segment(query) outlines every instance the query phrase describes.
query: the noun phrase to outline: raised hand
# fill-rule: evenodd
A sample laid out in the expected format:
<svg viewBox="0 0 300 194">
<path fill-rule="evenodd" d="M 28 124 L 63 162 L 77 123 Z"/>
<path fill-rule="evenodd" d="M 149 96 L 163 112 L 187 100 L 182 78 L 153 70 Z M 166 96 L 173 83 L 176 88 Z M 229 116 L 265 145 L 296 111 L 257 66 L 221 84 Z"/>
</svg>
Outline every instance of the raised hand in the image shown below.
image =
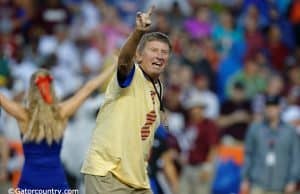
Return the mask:
<svg viewBox="0 0 300 194">
<path fill-rule="evenodd" d="M 152 7 L 145 13 L 139 12 L 137 12 L 136 19 L 136 29 L 142 31 L 147 31 L 149 30 L 152 23 L 151 18 L 152 12 L 153 14 L 154 6 L 150 6 Z"/>
</svg>

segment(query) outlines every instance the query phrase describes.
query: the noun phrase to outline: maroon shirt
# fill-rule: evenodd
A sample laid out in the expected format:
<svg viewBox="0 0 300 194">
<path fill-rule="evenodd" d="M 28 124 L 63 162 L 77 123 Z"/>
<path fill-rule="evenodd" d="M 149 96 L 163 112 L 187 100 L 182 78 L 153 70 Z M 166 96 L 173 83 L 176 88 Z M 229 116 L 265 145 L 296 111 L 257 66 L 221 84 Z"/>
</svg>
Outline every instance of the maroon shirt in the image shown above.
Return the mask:
<svg viewBox="0 0 300 194">
<path fill-rule="evenodd" d="M 272 66 L 274 68 L 278 71 L 282 71 L 284 67 L 286 57 L 287 57 L 289 53 L 289 49 L 282 43 L 279 43 L 275 45 L 268 45 L 267 48 L 269 52 Z"/>
<path fill-rule="evenodd" d="M 196 125 L 194 125 L 189 127 L 193 127 L 187 130 L 196 130 L 195 132 L 194 142 L 191 142 L 192 144 L 190 149 L 188 153 L 188 163 L 192 165 L 197 165 L 202 163 L 205 162 L 208 156 L 210 149 L 218 143 L 219 136 L 218 134 L 218 130 L 219 132 L 217 125 L 212 121 L 208 119 L 205 119 Z"/>
<path fill-rule="evenodd" d="M 251 33 L 247 32 L 246 31 L 245 36 L 247 48 L 247 54 L 245 55 L 252 55 L 256 53 L 260 50 L 264 48 L 265 46 L 264 38 L 262 34 L 258 31 L 256 32 Z"/>
</svg>

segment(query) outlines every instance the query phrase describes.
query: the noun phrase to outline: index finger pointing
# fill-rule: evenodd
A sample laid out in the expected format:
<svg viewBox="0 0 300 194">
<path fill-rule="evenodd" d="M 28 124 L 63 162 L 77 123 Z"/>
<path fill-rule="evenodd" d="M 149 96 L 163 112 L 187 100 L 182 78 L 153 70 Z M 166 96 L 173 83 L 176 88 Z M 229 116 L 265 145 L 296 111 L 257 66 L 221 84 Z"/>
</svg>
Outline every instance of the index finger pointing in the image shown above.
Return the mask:
<svg viewBox="0 0 300 194">
<path fill-rule="evenodd" d="M 151 16 L 155 7 L 153 4 L 149 9 L 146 14 L 150 16 Z"/>
</svg>

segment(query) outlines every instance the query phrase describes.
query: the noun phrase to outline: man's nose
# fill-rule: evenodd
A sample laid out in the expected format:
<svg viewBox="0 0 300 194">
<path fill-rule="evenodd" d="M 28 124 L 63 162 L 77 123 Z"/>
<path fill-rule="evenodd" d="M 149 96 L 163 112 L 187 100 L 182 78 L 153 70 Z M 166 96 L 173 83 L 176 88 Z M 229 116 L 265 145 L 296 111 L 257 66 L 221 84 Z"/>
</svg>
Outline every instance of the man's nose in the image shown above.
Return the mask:
<svg viewBox="0 0 300 194">
<path fill-rule="evenodd" d="M 163 53 L 159 52 L 158 51 L 157 58 L 157 59 L 162 60 L 163 60 Z"/>
</svg>

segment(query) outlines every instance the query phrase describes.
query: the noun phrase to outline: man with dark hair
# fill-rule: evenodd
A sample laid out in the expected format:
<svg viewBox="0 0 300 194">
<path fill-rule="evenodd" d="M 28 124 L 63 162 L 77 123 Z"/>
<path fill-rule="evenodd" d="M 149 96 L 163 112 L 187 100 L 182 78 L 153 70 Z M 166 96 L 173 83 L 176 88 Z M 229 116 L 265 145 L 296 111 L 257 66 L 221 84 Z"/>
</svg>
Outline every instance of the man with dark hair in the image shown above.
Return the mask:
<svg viewBox="0 0 300 194">
<path fill-rule="evenodd" d="M 85 161 L 81 171 L 85 176 L 86 193 L 91 194 L 121 194 L 125 193 L 144 194 L 150 194 L 151 192 L 146 169 L 150 151 L 153 141 L 155 130 L 161 122 L 160 112 L 163 111 L 162 96 L 162 86 L 159 77 L 167 65 L 171 50 L 171 45 L 167 36 L 159 32 L 145 33 L 149 28 L 151 24 L 150 18 L 153 7 L 146 13 L 137 12 L 136 23 L 136 27 L 121 50 L 118 60 L 118 69 L 114 76 L 107 87 L 105 101 L 98 115 L 96 127 L 94 131 L 91 144 Z"/>
<path fill-rule="evenodd" d="M 243 172 L 243 176 L 242 191 L 246 192 L 250 190 L 250 194 L 286 194 L 295 192 L 296 186 L 296 182 L 298 178 L 300 164 L 298 160 L 299 149 L 300 147 L 297 134 L 295 129 L 281 121 L 280 116 L 281 111 L 280 108 L 280 96 L 266 96 L 265 120 L 260 123 L 253 124 L 248 131 L 246 138 L 245 151 L 245 162 Z"/>
<path fill-rule="evenodd" d="M 248 127 L 249 122 L 250 123 L 252 118 L 251 115 L 251 105 L 250 101 L 246 97 L 245 86 L 242 82 L 238 81 L 233 84 L 231 91 L 231 96 L 221 104 L 221 115 L 218 120 L 218 123 L 221 128 L 221 135 L 223 140 L 229 136 L 233 138 L 235 143 L 243 143 Z"/>
</svg>

